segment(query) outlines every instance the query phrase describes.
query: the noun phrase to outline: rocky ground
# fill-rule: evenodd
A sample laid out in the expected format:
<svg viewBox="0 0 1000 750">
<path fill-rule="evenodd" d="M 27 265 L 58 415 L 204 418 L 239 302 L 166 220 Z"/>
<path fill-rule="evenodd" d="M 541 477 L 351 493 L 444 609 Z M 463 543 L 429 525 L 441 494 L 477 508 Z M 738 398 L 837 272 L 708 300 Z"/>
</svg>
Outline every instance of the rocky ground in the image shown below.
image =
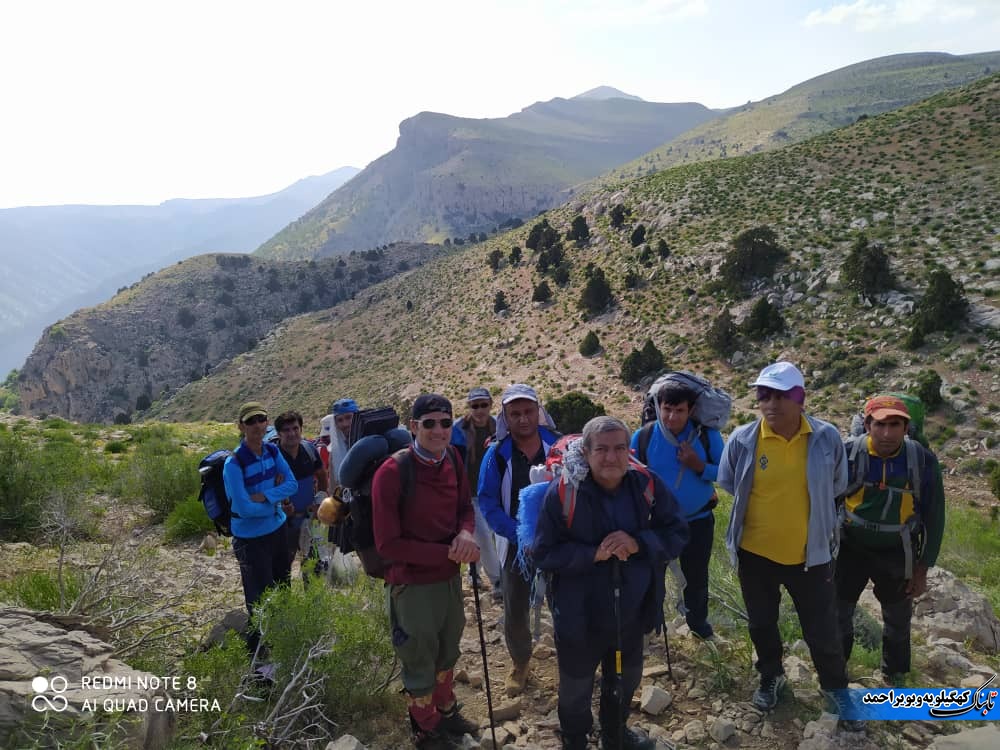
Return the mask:
<svg viewBox="0 0 1000 750">
<path fill-rule="evenodd" d="M 967 724 L 939 722 L 871 722 L 864 733 L 838 732 L 836 720 L 824 711 L 805 644 L 791 644 L 785 663 L 790 685 L 777 709 L 765 715 L 747 702 L 755 686 L 749 642 L 742 627 L 721 633 L 726 640 L 718 646 L 694 639 L 683 624 L 673 622 L 669 632 L 670 668 L 662 636 L 648 639 L 643 680 L 635 698 L 632 724 L 657 739 L 661 748 L 798 748 L 802 750 L 945 747 L 939 742 Z M 985 602 L 946 571 L 932 571 L 931 592 L 916 605 L 915 661 L 921 672 L 918 684 L 947 686 L 980 684 L 997 669 L 994 655 L 1000 642 L 1000 626 Z M 503 694 L 503 682 L 510 665 L 502 636 L 502 608 L 485 589 L 480 594 L 497 741 L 501 747 L 544 750 L 557 747 L 557 672 L 551 622 L 543 608 L 528 690 L 516 699 Z M 193 597 L 205 603 L 205 617 L 219 620 L 224 612 L 243 606 L 238 567 L 230 548 L 223 541 L 214 554 L 206 554 L 213 542 L 159 545 L 160 528 L 139 525 L 128 536 L 125 549 L 144 550 L 143 562 L 152 590 L 165 597 L 191 585 Z M 483 722 L 482 742 L 468 742 L 469 747 L 491 747 L 484 676 L 473 591 L 465 591 L 467 625 L 457 672 L 457 692 L 468 716 Z M 370 727 L 344 727 L 367 740 L 367 750 L 398 750 L 407 740 L 392 716 L 372 719 L 379 726 L 375 739 Z M 0 544 L 0 570 L 11 571 L 48 565 L 53 554 L 24 544 Z M 877 685 L 878 677 L 851 664 L 856 685 Z M 869 590 L 862 602 L 871 609 L 875 603 Z M 70 556 L 81 560 L 87 556 L 82 550 Z"/>
</svg>

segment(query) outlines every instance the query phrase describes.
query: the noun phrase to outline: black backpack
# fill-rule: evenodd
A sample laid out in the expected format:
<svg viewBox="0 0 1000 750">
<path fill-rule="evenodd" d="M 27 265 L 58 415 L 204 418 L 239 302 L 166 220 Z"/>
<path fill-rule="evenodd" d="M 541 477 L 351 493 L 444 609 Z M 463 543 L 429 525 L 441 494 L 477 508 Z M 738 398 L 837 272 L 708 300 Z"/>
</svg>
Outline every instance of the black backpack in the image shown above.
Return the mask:
<svg viewBox="0 0 1000 750">
<path fill-rule="evenodd" d="M 209 517 L 214 523 L 219 535 L 232 537 L 231 520 L 235 515 L 231 509 L 231 501 L 225 490 L 223 468 L 226 461 L 235 452 L 224 449 L 220 449 L 206 456 L 200 461 L 198 469 L 201 479 L 199 498 Z M 272 459 L 279 449 L 273 444 L 265 441 L 264 450 L 270 451 Z M 245 471 L 245 466 L 240 462 L 241 469 Z"/>
</svg>

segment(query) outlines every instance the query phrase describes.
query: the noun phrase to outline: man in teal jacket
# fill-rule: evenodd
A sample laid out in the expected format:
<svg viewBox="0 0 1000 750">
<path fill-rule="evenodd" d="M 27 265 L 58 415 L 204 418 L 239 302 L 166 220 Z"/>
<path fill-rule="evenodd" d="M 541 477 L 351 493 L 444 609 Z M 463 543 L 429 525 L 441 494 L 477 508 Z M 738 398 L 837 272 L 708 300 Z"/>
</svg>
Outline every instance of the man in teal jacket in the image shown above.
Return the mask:
<svg viewBox="0 0 1000 750">
<path fill-rule="evenodd" d="M 258 402 L 248 402 L 239 409 L 238 426 L 243 440 L 223 466 L 223 477 L 227 495 L 231 502 L 233 542 L 233 549 L 239 563 L 247 610 L 252 617 L 254 608 L 267 588 L 279 583 L 289 583 L 291 563 L 287 553 L 284 528 L 286 517 L 281 501 L 295 495 L 298 485 L 291 470 L 277 446 L 263 440 L 268 426 L 267 410 Z M 260 641 L 260 634 L 255 630 L 248 635 L 248 648 L 255 653 Z"/>
</svg>

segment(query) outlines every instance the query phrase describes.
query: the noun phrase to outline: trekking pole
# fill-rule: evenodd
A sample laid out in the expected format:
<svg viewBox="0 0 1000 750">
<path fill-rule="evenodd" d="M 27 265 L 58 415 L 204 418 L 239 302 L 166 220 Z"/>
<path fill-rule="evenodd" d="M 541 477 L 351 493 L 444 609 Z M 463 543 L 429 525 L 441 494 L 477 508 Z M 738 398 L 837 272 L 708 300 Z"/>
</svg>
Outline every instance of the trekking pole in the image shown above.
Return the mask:
<svg viewBox="0 0 1000 750">
<path fill-rule="evenodd" d="M 618 748 L 624 748 L 625 711 L 623 691 L 622 640 L 621 588 L 622 584 L 621 562 L 617 557 L 611 556 L 612 579 L 614 598 L 614 613 L 616 625 L 616 642 L 615 661 L 616 683 L 616 696 L 618 707 Z"/>
<path fill-rule="evenodd" d="M 666 621 L 663 624 L 663 632 L 667 666 L 669 679 L 676 685 L 676 681 L 672 672 L 671 652 L 670 651 L 668 636 L 668 627 Z"/>
<path fill-rule="evenodd" d="M 488 662 L 479 592 L 479 580 L 477 567 L 475 562 L 471 562 L 470 567 L 478 628 L 484 672 L 484 678 L 491 735 L 494 748 L 499 748 L 496 738 L 494 716 L 488 667 Z"/>
</svg>

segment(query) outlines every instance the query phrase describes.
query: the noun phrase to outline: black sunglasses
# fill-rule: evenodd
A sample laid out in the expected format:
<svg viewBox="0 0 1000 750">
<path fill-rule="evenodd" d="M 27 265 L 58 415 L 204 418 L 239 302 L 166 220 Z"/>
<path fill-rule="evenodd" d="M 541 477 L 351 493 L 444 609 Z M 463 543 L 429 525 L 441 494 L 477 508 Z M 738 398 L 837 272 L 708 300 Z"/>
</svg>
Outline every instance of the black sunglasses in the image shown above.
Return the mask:
<svg viewBox="0 0 1000 750">
<path fill-rule="evenodd" d="M 450 428 L 454 421 L 450 418 L 434 419 L 430 418 L 426 418 L 419 421 L 419 424 L 425 429 L 432 429 L 438 424 L 443 428 Z"/>
<path fill-rule="evenodd" d="M 265 415 L 256 415 L 243 420 L 243 425 L 251 425 L 263 423 L 268 421 L 268 417 Z"/>
<path fill-rule="evenodd" d="M 478 402 L 470 404 L 470 408 L 475 410 L 482 409 L 487 409 L 491 406 L 490 402 Z"/>
</svg>

